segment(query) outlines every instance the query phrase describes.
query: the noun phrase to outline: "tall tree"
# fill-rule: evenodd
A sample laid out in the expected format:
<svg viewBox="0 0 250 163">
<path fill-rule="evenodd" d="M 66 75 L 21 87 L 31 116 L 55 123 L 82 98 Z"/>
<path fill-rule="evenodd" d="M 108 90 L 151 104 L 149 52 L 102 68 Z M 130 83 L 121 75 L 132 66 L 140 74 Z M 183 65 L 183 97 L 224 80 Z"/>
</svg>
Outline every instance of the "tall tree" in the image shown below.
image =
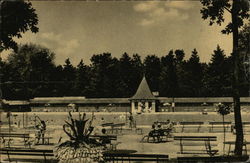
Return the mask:
<svg viewBox="0 0 250 163">
<path fill-rule="evenodd" d="M 76 74 L 76 69 L 71 63 L 69 58 L 68 57 L 65 61 L 65 64 L 63 66 L 63 80 L 64 90 L 63 88 L 64 92 L 64 96 L 71 96 L 75 94 L 74 89 Z"/>
<path fill-rule="evenodd" d="M 118 95 L 116 89 L 117 82 L 118 76 L 118 61 L 117 59 L 112 57 L 110 52 L 97 55 L 93 55 L 91 59 L 91 76 L 90 89 L 90 93 L 89 93 L 91 97 L 117 97 Z"/>
<path fill-rule="evenodd" d="M 242 29 L 239 34 L 239 48 L 241 56 L 242 63 L 243 63 L 240 67 L 240 68 L 242 75 L 241 82 L 239 83 L 243 84 L 241 86 L 241 91 L 240 91 L 243 96 L 250 96 L 250 43 L 249 45 L 250 39 L 250 21 L 249 23 L 245 25 Z"/>
<path fill-rule="evenodd" d="M 121 97 L 130 97 L 132 96 L 134 92 L 133 93 L 132 85 L 134 84 L 133 77 L 133 73 L 132 58 L 126 53 L 124 53 L 119 60 L 119 86 L 117 88 L 120 93 Z"/>
<path fill-rule="evenodd" d="M 155 55 L 150 55 L 146 56 L 146 57 L 144 61 L 145 75 L 147 79 L 149 85 L 151 89 L 151 91 L 159 91 L 159 79 L 161 70 L 160 59 L 161 58 L 159 58 Z"/>
<path fill-rule="evenodd" d="M 178 84 L 179 90 L 179 96 L 183 97 L 188 96 L 189 96 L 189 89 L 187 85 L 187 73 L 185 69 L 186 63 L 185 59 L 184 61 L 185 53 L 183 49 L 177 49 L 176 51 L 175 49 L 174 55 L 175 53 L 176 63 L 176 71 Z"/>
<path fill-rule="evenodd" d="M 86 93 L 89 82 L 88 75 L 88 71 L 89 67 L 88 66 L 84 64 L 83 60 L 82 59 L 77 66 L 76 69 L 76 78 L 74 89 L 75 87 L 74 91 L 75 89 L 75 94 L 73 95 L 82 96 L 86 96 Z"/>
<path fill-rule="evenodd" d="M 132 79 L 134 83 L 133 84 L 132 86 L 131 84 L 133 94 L 135 93 L 142 79 L 143 75 L 145 75 L 143 64 L 141 58 L 138 54 L 133 54 L 132 59 L 131 61 L 133 70 L 132 73 Z"/>
<path fill-rule="evenodd" d="M 53 71 L 55 67 L 54 62 L 54 53 L 47 49 L 38 45 L 31 44 L 27 44 L 19 47 L 17 52 L 14 52 L 9 55 L 7 61 L 10 69 L 7 75 L 8 77 L 9 85 L 7 85 L 11 90 L 12 88 L 13 97 L 15 96 L 15 92 L 19 95 L 15 98 L 28 98 L 36 96 L 45 96 L 49 94 L 51 89 L 46 83 L 50 81 L 53 75 Z M 12 85 L 10 85 L 10 82 L 12 82 Z"/>
<path fill-rule="evenodd" d="M 12 0 L 14 1 L 6 0 L 1 0 L 0 3 L 0 28 L 1 26 L 0 35 L 0 52 L 5 49 L 9 49 L 11 48 L 15 50 L 16 52 L 18 47 L 16 42 L 13 39 L 13 37 L 21 38 L 23 33 L 29 30 L 34 33 L 38 32 L 38 28 L 37 26 L 38 22 L 38 18 L 34 8 L 32 8 L 32 6 L 31 2 L 29 2 L 21 0 Z"/>
<path fill-rule="evenodd" d="M 207 87 L 208 91 L 209 92 L 207 92 L 209 96 L 217 97 L 226 96 L 230 96 L 231 94 L 231 67 L 229 61 L 224 53 L 224 51 L 220 48 L 219 44 L 216 49 L 212 55 L 211 61 L 207 70 L 206 75 L 205 83 Z"/>
<path fill-rule="evenodd" d="M 200 0 L 203 6 L 201 10 L 202 18 L 205 19 L 209 19 L 210 21 L 209 25 L 213 25 L 215 23 L 219 25 L 223 22 L 224 22 L 224 12 L 227 11 L 231 14 L 231 21 L 221 33 L 228 34 L 232 33 L 233 39 L 233 50 L 232 54 L 234 63 L 233 88 L 234 113 L 236 132 L 236 138 L 235 149 L 234 151 L 235 155 L 242 155 L 243 139 L 243 135 L 242 122 L 240 104 L 239 80 L 239 41 L 238 43 L 239 37 L 239 28 L 244 25 L 244 19 L 248 19 L 249 17 L 249 1 L 247 0 L 233 0 L 232 3 L 228 0 Z"/>
<path fill-rule="evenodd" d="M 160 95 L 162 96 L 177 97 L 179 94 L 179 89 L 177 77 L 176 68 L 176 61 L 175 59 L 173 50 L 172 50 L 170 51 L 169 51 L 168 55 L 162 57 L 161 60 L 161 68 L 160 83 Z"/>
<path fill-rule="evenodd" d="M 187 77 L 186 81 L 188 85 L 189 95 L 189 96 L 198 97 L 201 95 L 202 85 L 203 85 L 202 81 L 203 77 L 203 71 L 202 66 L 200 62 L 200 57 L 199 59 L 198 53 L 196 49 L 195 48 L 192 52 L 191 56 L 188 61 L 187 61 L 185 65 L 185 69 Z"/>
</svg>

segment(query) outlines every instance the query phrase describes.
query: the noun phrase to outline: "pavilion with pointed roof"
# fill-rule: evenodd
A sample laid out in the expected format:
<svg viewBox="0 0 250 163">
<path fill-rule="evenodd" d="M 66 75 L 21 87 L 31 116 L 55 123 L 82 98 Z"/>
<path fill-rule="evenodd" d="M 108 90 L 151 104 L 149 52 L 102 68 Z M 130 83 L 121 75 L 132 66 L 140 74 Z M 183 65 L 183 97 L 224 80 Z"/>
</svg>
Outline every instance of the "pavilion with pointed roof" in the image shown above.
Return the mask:
<svg viewBox="0 0 250 163">
<path fill-rule="evenodd" d="M 134 113 L 144 113 L 155 112 L 156 110 L 156 102 L 157 98 L 153 95 L 146 80 L 145 76 L 144 76 L 134 96 L 130 98 L 131 106 L 131 112 Z"/>
</svg>

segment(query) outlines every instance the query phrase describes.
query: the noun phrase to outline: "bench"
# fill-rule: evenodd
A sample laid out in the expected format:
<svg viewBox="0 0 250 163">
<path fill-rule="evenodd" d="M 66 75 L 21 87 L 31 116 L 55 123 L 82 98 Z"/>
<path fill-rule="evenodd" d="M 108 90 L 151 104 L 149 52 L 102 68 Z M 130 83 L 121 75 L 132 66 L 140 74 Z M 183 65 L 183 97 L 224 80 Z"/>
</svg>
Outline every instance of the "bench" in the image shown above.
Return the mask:
<svg viewBox="0 0 250 163">
<path fill-rule="evenodd" d="M 124 161 L 136 161 L 140 162 L 138 161 L 144 162 L 149 161 L 153 162 L 151 161 L 162 162 L 167 161 L 169 160 L 169 156 L 168 155 L 158 154 L 133 154 L 135 153 L 129 154 L 120 154 L 108 153 L 104 153 L 104 160 L 107 161 L 114 161 L 112 162 L 117 161 L 117 162 L 119 161 L 123 162 Z"/>
<path fill-rule="evenodd" d="M 242 125 L 244 134 L 247 134 L 247 132 L 250 132 L 250 130 L 245 129 L 248 127 L 249 129 L 250 125 L 250 122 L 242 122 Z M 231 133 L 232 131 L 235 135 L 235 123 L 232 123 L 231 126 Z"/>
<path fill-rule="evenodd" d="M 215 162 L 247 162 L 247 161 L 249 158 L 249 156 L 223 156 L 225 155 L 221 156 L 207 157 L 178 157 L 176 161 L 176 162 L 181 163 L 200 163 L 205 162 L 207 163 L 212 162 L 210 163 Z"/>
<path fill-rule="evenodd" d="M 228 141 L 224 142 L 225 145 L 229 145 L 228 151 L 228 155 L 230 155 L 231 152 L 234 152 L 232 151 L 231 150 L 231 146 L 234 145 L 235 145 L 235 141 Z M 250 143 L 250 142 L 249 142 L 245 140 L 243 142 L 243 150 L 245 153 L 246 156 L 247 154 L 247 145 L 249 145 Z"/>
<path fill-rule="evenodd" d="M 117 136 L 115 135 L 90 135 L 90 138 L 97 139 L 100 141 L 101 141 L 101 140 L 106 138 L 106 139 L 110 140 L 110 143 L 107 145 L 110 145 L 110 147 L 113 151 L 114 150 L 116 149 L 118 144 L 120 144 L 120 142 L 111 142 L 113 141 L 117 141 Z"/>
<path fill-rule="evenodd" d="M 113 125 L 115 123 L 104 123 L 100 125 L 103 127 L 109 127 Z"/>
<path fill-rule="evenodd" d="M 247 127 L 250 128 L 250 122 L 242 122 L 242 125 L 245 133 L 246 132 L 248 131 L 248 132 L 250 131 L 246 129 Z"/>
<path fill-rule="evenodd" d="M 179 141 L 180 149 L 180 153 L 183 154 L 208 154 L 209 156 L 213 156 L 219 151 L 217 150 L 212 149 L 213 146 L 216 146 L 216 144 L 211 144 L 212 140 L 213 142 L 217 141 L 217 137 L 215 136 L 174 136 L 174 140 L 175 140 Z M 195 149 L 188 148 L 183 148 L 187 146 L 192 146 L 192 148 L 196 147 L 194 146 L 200 147 Z M 201 146 L 205 147 L 205 149 L 201 149 Z"/>
<path fill-rule="evenodd" d="M 188 126 L 189 127 L 193 127 L 191 128 L 197 127 L 197 132 L 199 132 L 201 127 L 202 124 L 203 126 L 204 122 L 179 122 L 180 125 L 182 125 L 182 132 L 184 132 L 184 128 Z"/>
<path fill-rule="evenodd" d="M 10 148 L 1 148 L 0 150 L 0 154 L 3 155 L 7 155 L 8 157 L 9 162 L 11 162 L 11 158 L 10 155 L 19 156 L 25 156 L 23 155 L 30 156 L 41 156 L 43 157 L 45 162 L 46 162 L 47 158 L 45 157 L 50 156 L 54 156 L 53 151 L 54 150 L 48 150 L 32 149 L 26 149 Z"/>
<path fill-rule="evenodd" d="M 165 141 L 168 141 L 168 137 L 169 138 L 171 133 L 171 129 L 160 129 L 158 130 L 153 130 L 151 131 L 146 135 L 142 138 L 140 142 L 144 142 L 144 139 L 147 139 L 148 144 L 150 141 L 150 139 L 152 139 L 154 144 L 155 143 L 163 142 L 165 138 Z"/>
<path fill-rule="evenodd" d="M 23 143 L 25 144 L 22 144 L 26 147 L 29 147 L 30 148 L 32 141 L 30 141 L 30 137 L 29 134 L 25 133 L 0 133 L 0 137 L 2 138 L 1 143 L 1 144 L 5 144 L 3 145 L 9 147 L 11 146 L 11 143 L 13 143 L 14 139 L 19 138 L 23 139 Z"/>
<path fill-rule="evenodd" d="M 209 125 L 211 125 L 210 129 L 209 127 L 209 132 L 213 132 L 214 130 L 214 128 L 222 128 L 223 130 L 223 122 L 209 122 Z M 230 129 L 230 127 L 232 123 L 233 122 L 224 122 L 225 127 L 225 131 L 228 129 Z"/>
<path fill-rule="evenodd" d="M 114 130 L 115 131 L 117 132 L 115 133 L 118 133 L 119 129 L 122 134 L 122 129 L 125 125 L 125 123 L 116 123 L 118 124 L 114 124 L 111 126 L 112 130 L 112 134 Z"/>
</svg>

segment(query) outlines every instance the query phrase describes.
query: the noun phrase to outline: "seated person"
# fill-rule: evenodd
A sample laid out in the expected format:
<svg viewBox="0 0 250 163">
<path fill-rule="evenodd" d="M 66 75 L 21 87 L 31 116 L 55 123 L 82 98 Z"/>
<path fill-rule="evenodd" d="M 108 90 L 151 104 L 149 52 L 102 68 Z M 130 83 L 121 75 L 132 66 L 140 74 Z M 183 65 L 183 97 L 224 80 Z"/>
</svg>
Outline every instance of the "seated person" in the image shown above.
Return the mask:
<svg viewBox="0 0 250 163">
<path fill-rule="evenodd" d="M 103 135 L 105 136 L 103 137 L 100 138 L 100 143 L 105 146 L 106 146 L 106 145 L 111 143 L 111 140 L 107 137 L 106 136 L 107 136 L 106 131 L 106 129 L 104 128 L 101 130 Z"/>
<path fill-rule="evenodd" d="M 152 129 L 149 133 L 149 137 L 152 137 L 154 141 L 155 143 L 157 138 L 158 143 L 160 141 L 160 137 L 158 129 L 157 130 L 154 124 L 152 125 Z"/>
</svg>

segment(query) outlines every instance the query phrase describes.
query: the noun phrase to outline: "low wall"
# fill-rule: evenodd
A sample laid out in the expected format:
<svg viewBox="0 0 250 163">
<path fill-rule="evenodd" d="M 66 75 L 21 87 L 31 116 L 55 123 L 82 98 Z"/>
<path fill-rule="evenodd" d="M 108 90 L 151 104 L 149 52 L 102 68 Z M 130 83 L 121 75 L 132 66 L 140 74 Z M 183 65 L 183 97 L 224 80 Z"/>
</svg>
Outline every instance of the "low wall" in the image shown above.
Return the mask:
<svg viewBox="0 0 250 163">
<path fill-rule="evenodd" d="M 199 112 L 176 112 L 174 113 L 168 112 L 164 113 L 150 113 L 146 114 L 134 115 L 137 125 L 152 125 L 153 122 L 158 121 L 165 121 L 169 119 L 176 122 L 185 121 L 191 121 L 189 122 L 198 121 L 206 122 L 213 121 L 222 121 L 222 117 L 218 114 L 214 112 L 210 112 L 206 115 L 204 115 Z M 45 120 L 48 126 L 62 126 L 65 122 L 63 121 L 67 120 L 68 114 L 67 112 L 29 112 L 27 113 L 13 112 L 11 118 L 11 124 L 19 124 L 23 127 L 23 118 L 24 120 L 24 126 L 29 126 L 35 124 L 34 118 L 37 114 L 42 120 Z M 94 125 L 99 125 L 102 123 L 115 122 L 113 123 L 126 122 L 126 118 L 128 114 L 121 112 L 110 113 L 96 112 L 95 117 Z M 250 121 L 250 113 L 244 112 L 242 114 L 242 121 Z M 5 124 L 7 124 L 8 120 L 6 113 L 1 112 L 1 121 Z M 225 121 L 230 121 L 234 122 L 234 117 L 233 112 L 225 117 Z M 74 117 L 79 116 L 77 112 L 72 113 Z M 91 118 L 91 113 L 87 113 L 87 117 Z M 100 120 L 103 118 L 105 120 Z"/>
</svg>

